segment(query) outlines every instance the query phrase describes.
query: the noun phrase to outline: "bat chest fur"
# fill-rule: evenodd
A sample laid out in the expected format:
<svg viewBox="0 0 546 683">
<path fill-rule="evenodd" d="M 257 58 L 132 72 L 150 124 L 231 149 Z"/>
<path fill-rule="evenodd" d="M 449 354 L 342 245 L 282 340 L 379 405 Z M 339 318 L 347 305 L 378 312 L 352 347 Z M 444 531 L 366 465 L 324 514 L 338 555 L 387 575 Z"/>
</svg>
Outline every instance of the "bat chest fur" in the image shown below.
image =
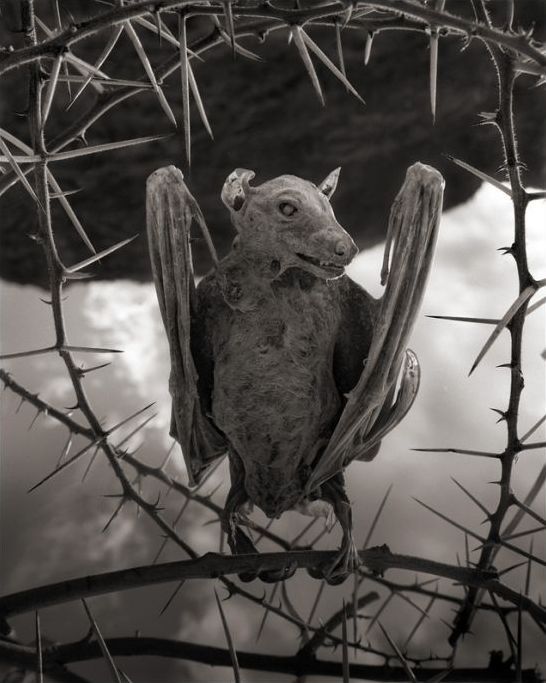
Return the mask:
<svg viewBox="0 0 546 683">
<path fill-rule="evenodd" d="M 213 417 L 243 462 L 245 470 L 245 487 L 251 500 L 271 516 L 276 516 L 293 505 L 301 494 L 305 469 L 328 440 L 340 409 L 340 398 L 333 377 L 333 351 L 339 320 L 335 284 L 288 272 L 259 293 L 259 305 L 246 311 L 228 309 L 219 324 L 215 342 Z"/>
</svg>

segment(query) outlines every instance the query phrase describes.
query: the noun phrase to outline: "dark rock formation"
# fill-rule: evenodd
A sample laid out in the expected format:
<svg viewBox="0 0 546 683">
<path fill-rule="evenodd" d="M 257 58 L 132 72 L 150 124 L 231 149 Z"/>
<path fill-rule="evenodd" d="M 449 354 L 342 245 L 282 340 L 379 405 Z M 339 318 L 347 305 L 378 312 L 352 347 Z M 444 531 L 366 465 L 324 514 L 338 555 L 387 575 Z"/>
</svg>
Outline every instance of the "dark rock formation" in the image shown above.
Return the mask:
<svg viewBox="0 0 546 683">
<path fill-rule="evenodd" d="M 317 67 L 328 105 L 321 108 L 294 45 L 288 45 L 285 30 L 272 34 L 263 45 L 250 39 L 246 44 L 265 58 L 261 64 L 239 57 L 233 62 L 225 46 L 205 55 L 206 63 L 195 63 L 195 71 L 216 139 L 210 142 L 193 110 L 193 165 L 185 179 L 204 210 L 220 253 L 224 253 L 234 234 L 219 195 L 225 177 L 237 166 L 256 170 L 256 182 L 287 172 L 318 182 L 337 165 L 343 169 L 334 204 L 337 217 L 363 248 L 381 239 L 386 226 L 390 204 L 403 179 L 407 167 L 416 160 L 436 166 L 446 178 L 446 209 L 468 199 L 480 183 L 442 156 L 450 153 L 494 175 L 503 159 L 497 133 L 492 126 L 477 126 L 479 113 L 496 109 L 495 75 L 484 46 L 476 41 L 461 53 L 461 41 L 452 37 L 440 41 L 437 124 L 431 122 L 428 80 L 428 41 L 426 35 L 397 31 L 382 34 L 375 39 L 369 66 L 363 65 L 364 37 L 348 29 L 343 34 L 348 77 L 367 102 L 364 107 L 319 63 Z M 157 143 L 55 164 L 53 170 L 64 190 L 83 188 L 69 199 L 98 250 L 137 232 L 141 236 L 129 246 L 91 268 L 96 277 L 150 279 L 145 230 L 145 179 L 156 167 L 174 164 L 184 169 L 183 139 L 180 129 L 172 137 Z M 16 186 L 2 197 L 0 276 L 25 283 L 44 281 L 40 248 L 26 236 L 34 230 L 35 212 L 24 190 Z M 546 172 L 545 88 L 534 88 L 535 78 L 521 77 L 517 83 L 517 125 L 522 158 L 527 166 L 526 183 L 543 186 Z M 172 131 L 154 95 L 144 94 L 130 99 L 91 128 L 87 140 L 92 144 Z M 12 113 L 25 109 L 25 72 L 20 70 L 3 79 L 2 126 L 27 140 L 26 122 Z M 59 208 L 55 206 L 56 236 L 63 260 L 68 265 L 86 257 L 86 250 Z M 138 78 L 143 73 L 130 43 L 124 37 L 117 55 L 103 67 L 112 75 Z M 60 98 L 53 112 L 52 135 L 92 104 L 94 95 L 91 91 L 66 115 Z M 523 27 L 536 19 L 538 36 L 545 20 L 538 1 L 518 4 Z M 152 34 L 139 30 L 154 64 L 161 63 L 171 52 L 167 45 L 159 48 Z M 172 74 L 165 91 L 177 118 L 181 122 L 179 75 Z M 334 33 L 318 29 L 312 35 L 335 61 Z M 75 51 L 91 60 L 100 50 L 106 37 L 99 35 Z M 202 272 L 207 266 L 204 244 L 196 243 L 197 269 Z"/>
</svg>

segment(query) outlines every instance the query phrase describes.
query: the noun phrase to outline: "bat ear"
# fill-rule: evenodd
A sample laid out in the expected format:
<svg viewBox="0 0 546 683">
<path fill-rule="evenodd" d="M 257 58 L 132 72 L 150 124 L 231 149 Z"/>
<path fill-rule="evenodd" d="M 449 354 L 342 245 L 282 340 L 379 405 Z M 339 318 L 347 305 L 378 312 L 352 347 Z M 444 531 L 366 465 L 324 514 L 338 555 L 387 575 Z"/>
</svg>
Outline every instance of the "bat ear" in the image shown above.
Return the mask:
<svg viewBox="0 0 546 683">
<path fill-rule="evenodd" d="M 336 189 L 341 169 L 341 167 L 338 167 L 327 176 L 318 187 L 319 191 L 326 195 L 327 198 L 330 199 Z"/>
<path fill-rule="evenodd" d="M 224 204 L 231 210 L 236 212 L 241 209 L 252 190 L 248 183 L 256 176 L 252 170 L 237 168 L 227 177 L 221 192 L 221 198 Z"/>
</svg>

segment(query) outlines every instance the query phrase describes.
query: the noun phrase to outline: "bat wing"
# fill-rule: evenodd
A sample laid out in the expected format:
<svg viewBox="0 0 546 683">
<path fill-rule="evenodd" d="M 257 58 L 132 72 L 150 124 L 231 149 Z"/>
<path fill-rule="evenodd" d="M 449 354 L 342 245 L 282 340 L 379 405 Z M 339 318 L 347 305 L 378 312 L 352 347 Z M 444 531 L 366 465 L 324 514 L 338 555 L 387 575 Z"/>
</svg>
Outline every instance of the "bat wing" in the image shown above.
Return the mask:
<svg viewBox="0 0 546 683">
<path fill-rule="evenodd" d="M 354 388 L 348 393 L 345 407 L 327 447 L 314 467 L 306 486 L 306 493 L 309 494 L 355 459 L 370 459 L 379 441 L 401 421 L 411 407 L 419 386 L 419 364 L 414 353 L 405 348 L 420 306 L 432 260 L 441 215 L 444 181 L 440 173 L 431 167 L 418 163 L 408 169 L 404 183 L 394 202 L 390 216 L 383 268 L 381 276 L 386 288 L 374 317 L 372 337 L 364 368 Z M 399 382 L 398 394 L 395 388 Z"/>
<path fill-rule="evenodd" d="M 198 346 L 200 340 L 191 338 L 202 333 L 201 326 L 195 324 L 197 300 L 190 244 L 190 227 L 194 220 L 199 224 L 210 248 L 213 258 L 217 263 L 216 255 L 199 206 L 185 185 L 182 172 L 173 166 L 156 170 L 147 180 L 147 229 L 152 271 L 160 309 L 170 349 L 171 370 L 169 385 L 172 401 L 171 435 L 180 443 L 187 468 L 190 485 L 196 485 L 204 479 L 217 459 L 226 453 L 227 447 L 225 440 L 205 413 L 201 405 L 207 402 L 207 397 L 200 396 L 198 384 L 199 376 L 191 348 Z"/>
</svg>

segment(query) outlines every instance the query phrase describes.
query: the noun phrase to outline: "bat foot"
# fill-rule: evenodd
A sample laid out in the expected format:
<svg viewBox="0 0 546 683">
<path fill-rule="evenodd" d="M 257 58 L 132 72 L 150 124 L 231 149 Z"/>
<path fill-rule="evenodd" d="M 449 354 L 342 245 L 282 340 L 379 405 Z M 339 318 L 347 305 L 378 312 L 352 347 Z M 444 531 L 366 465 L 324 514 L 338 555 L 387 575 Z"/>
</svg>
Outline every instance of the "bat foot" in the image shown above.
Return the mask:
<svg viewBox="0 0 546 683">
<path fill-rule="evenodd" d="M 259 573 L 259 578 L 266 583 L 275 583 L 289 579 L 295 574 L 298 566 L 296 562 L 292 562 L 277 570 L 265 570 Z"/>
<path fill-rule="evenodd" d="M 254 554 L 258 552 L 255 546 L 247 534 L 238 527 L 234 527 L 236 528 L 229 534 L 228 541 L 232 554 L 236 555 L 245 554 Z M 254 571 L 249 572 L 243 572 L 238 575 L 238 577 L 242 582 L 247 583 L 252 581 L 257 578 L 258 573 Z"/>
<path fill-rule="evenodd" d="M 346 541 L 344 541 L 333 562 L 328 562 L 307 570 L 310 575 L 314 578 L 324 580 L 330 585 L 339 585 L 344 582 L 347 578 L 357 570 L 360 562 L 357 550 L 353 541 L 352 536 Z"/>
<path fill-rule="evenodd" d="M 338 585 L 344 582 L 348 576 L 354 573 L 358 569 L 360 561 L 357 550 L 351 535 L 342 545 L 332 564 L 328 568 L 324 575 L 324 579 L 331 585 Z"/>
<path fill-rule="evenodd" d="M 233 554 L 254 554 L 258 552 L 254 544 L 246 533 L 237 526 L 234 531 L 233 535 L 229 544 Z"/>
</svg>

